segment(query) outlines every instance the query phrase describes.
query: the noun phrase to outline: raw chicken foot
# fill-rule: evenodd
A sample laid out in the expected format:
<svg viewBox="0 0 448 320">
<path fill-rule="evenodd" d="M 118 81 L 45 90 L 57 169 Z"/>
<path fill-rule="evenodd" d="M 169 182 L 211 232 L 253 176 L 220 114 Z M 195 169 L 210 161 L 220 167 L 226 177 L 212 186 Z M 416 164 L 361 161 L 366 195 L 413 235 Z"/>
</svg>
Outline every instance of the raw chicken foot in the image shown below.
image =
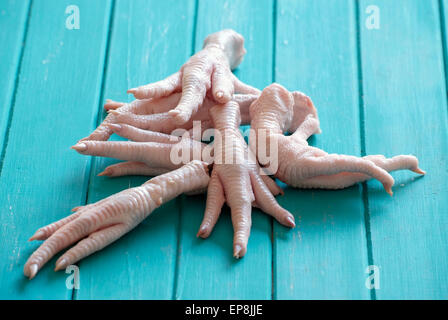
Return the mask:
<svg viewBox="0 0 448 320">
<path fill-rule="evenodd" d="M 163 80 L 150 84 L 128 90 L 128 93 L 132 93 L 138 99 L 158 98 L 182 91 L 182 96 L 176 108 L 168 112 L 177 125 L 181 125 L 188 121 L 203 103 L 206 93 L 211 89 L 214 100 L 220 103 L 225 103 L 231 100 L 234 92 L 255 94 L 259 94 L 259 90 L 245 84 L 240 81 L 231 71 L 237 67 L 241 62 L 246 52 L 244 48 L 244 38 L 239 34 L 232 30 L 228 29 L 217 32 L 210 35 L 204 40 L 203 49 L 194 55 L 183 65 L 179 71 Z"/>
<path fill-rule="evenodd" d="M 86 155 L 109 157 L 128 161 L 107 167 L 100 175 L 117 176 L 125 175 L 125 173 L 136 175 L 147 175 L 160 174 L 170 170 L 176 169 L 193 160 L 201 160 L 207 157 L 207 161 L 211 162 L 212 145 L 207 145 L 197 141 L 184 137 L 180 137 L 144 130 L 125 124 L 107 124 L 107 126 L 112 131 L 123 137 L 131 139 L 134 141 L 81 141 L 72 147 L 76 152 Z M 177 155 L 175 161 L 173 161 L 173 155 Z M 209 156 L 204 158 L 204 154 Z"/>
<path fill-rule="evenodd" d="M 108 114 L 101 124 L 87 137 L 80 140 L 81 141 L 91 140 L 102 141 L 107 141 L 113 132 L 109 124 L 124 123 L 143 129 L 170 134 L 176 129 L 182 129 L 191 130 L 193 127 L 193 121 L 201 121 L 201 131 L 211 128 L 212 124 L 209 115 L 209 109 L 217 103 L 214 100 L 207 97 L 204 100 L 203 106 L 194 113 L 189 121 L 180 126 L 176 125 L 173 118 L 167 113 L 176 107 L 181 98 L 181 93 L 174 93 L 168 96 L 155 99 L 135 100 L 130 103 L 125 103 L 108 100 L 104 106 Z M 248 94 L 235 94 L 233 99 L 239 103 L 241 110 L 242 120 L 242 124 L 250 124 L 249 109 L 249 105 L 259 96 Z"/>
<path fill-rule="evenodd" d="M 294 187 L 311 188 L 340 189 L 371 178 L 375 178 L 381 182 L 388 193 L 392 195 L 392 187 L 394 180 L 388 171 L 408 169 L 420 174 L 426 174 L 418 166 L 418 161 L 416 157 L 409 155 L 401 155 L 388 159 L 381 155 L 372 155 L 360 158 L 353 156 L 333 154 L 329 154 L 317 148 L 308 145 L 307 140 L 312 134 L 320 132 L 319 123 L 316 111 L 310 99 L 304 95 L 298 92 L 291 93 L 278 84 L 272 84 L 263 90 L 259 98 L 250 106 L 251 126 L 255 133 L 262 129 L 268 132 L 268 143 L 278 143 L 278 171 L 274 174 L 280 180 Z M 283 136 L 284 131 L 294 132 L 289 136 Z"/>
<path fill-rule="evenodd" d="M 104 176 L 115 177 L 127 175 L 146 175 L 151 176 L 166 173 L 182 164 L 173 163 L 171 157 L 173 151 L 177 152 L 180 150 L 187 153 L 182 156 L 185 163 L 192 159 L 205 161 L 208 163 L 213 163 L 213 144 L 204 144 L 184 136 L 180 137 L 141 129 L 125 124 L 107 124 L 111 131 L 125 138 L 132 140 L 132 144 L 120 141 L 83 141 L 72 147 L 80 153 L 90 155 L 110 157 L 115 157 L 119 159 L 128 161 L 109 166 L 98 176 Z M 282 189 L 271 178 L 266 175 L 262 175 L 261 178 L 268 187 L 270 191 L 273 195 L 283 194 Z M 132 147 L 139 151 L 137 152 L 131 152 Z"/>
<path fill-rule="evenodd" d="M 215 134 L 214 147 L 215 161 L 208 189 L 206 208 L 203 221 L 197 235 L 204 238 L 209 236 L 219 217 L 223 205 L 226 201 L 231 210 L 231 214 L 234 231 L 234 256 L 239 259 L 245 255 L 251 226 L 251 207 L 255 206 L 274 217 L 277 221 L 286 226 L 291 227 L 295 226 L 293 215 L 279 205 L 258 172 L 258 167 L 256 163 L 251 163 L 248 159 L 248 148 L 239 130 L 239 126 L 241 121 L 238 104 L 233 100 L 224 105 L 217 105 L 209 110 L 214 124 L 215 131 L 219 132 L 220 139 Z M 227 159 L 231 159 L 229 164 Z"/>
<path fill-rule="evenodd" d="M 70 216 L 41 228 L 29 240 L 46 240 L 31 256 L 24 266 L 24 274 L 32 279 L 37 273 L 56 253 L 78 241 L 76 245 L 67 251 L 57 260 L 55 271 L 62 269 L 103 248 L 115 241 L 135 227 L 158 207 L 181 194 L 186 192 L 203 189 L 207 186 L 209 181 L 208 166 L 205 162 L 193 161 L 178 169 L 151 179 L 141 186 L 125 190 L 93 204 L 81 207 Z"/>
</svg>

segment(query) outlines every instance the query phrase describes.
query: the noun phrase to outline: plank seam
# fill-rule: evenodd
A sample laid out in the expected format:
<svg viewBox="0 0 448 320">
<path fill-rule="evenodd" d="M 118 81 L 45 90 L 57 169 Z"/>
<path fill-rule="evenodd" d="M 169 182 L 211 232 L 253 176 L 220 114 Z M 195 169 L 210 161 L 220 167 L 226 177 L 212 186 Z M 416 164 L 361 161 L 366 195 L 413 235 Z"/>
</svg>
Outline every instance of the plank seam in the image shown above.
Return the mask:
<svg viewBox="0 0 448 320">
<path fill-rule="evenodd" d="M 439 15 L 441 32 L 442 52 L 442 59 L 444 67 L 443 70 L 445 82 L 445 89 L 446 99 L 448 102 L 448 89 L 447 68 L 447 60 L 446 62 L 448 52 L 446 38 L 446 22 L 444 12 L 444 5 L 442 0 L 438 0 L 439 10 Z"/>
<path fill-rule="evenodd" d="M 9 141 L 9 134 L 13 116 L 16 100 L 22 65 L 23 57 L 25 49 L 26 43 L 29 27 L 31 17 L 32 5 L 32 1 L 29 1 L 27 12 L 27 17 L 25 22 L 25 26 L 22 37 L 21 46 L 19 53 L 19 57 L 15 74 L 14 86 L 13 87 L 13 92 L 9 106 L 10 111 L 9 112 L 6 126 L 5 131 L 5 136 L 2 150 L 0 156 L 0 177 L 1 177 L 3 169 L 4 160 L 6 153 L 7 146 Z"/>
<path fill-rule="evenodd" d="M 180 258 L 181 242 L 182 220 L 182 205 L 183 201 L 175 200 L 182 204 L 179 206 L 178 215 L 177 238 L 176 250 L 175 263 L 174 276 L 172 296 L 172 300 L 177 300 L 178 288 L 178 281 L 180 266 Z M 191 56 L 195 54 L 196 39 L 198 15 L 199 0 L 195 0 L 194 10 L 193 17 L 192 38 L 191 45 Z M 186 197 L 183 194 L 181 198 L 182 200 Z"/>
<path fill-rule="evenodd" d="M 356 37 L 357 60 L 359 100 L 359 113 L 360 129 L 361 151 L 362 156 L 366 156 L 365 129 L 365 109 L 364 96 L 362 62 L 361 37 L 361 26 L 360 22 L 361 18 L 361 13 L 358 1 L 354 0 L 355 6 Z M 371 236 L 370 211 L 368 195 L 368 189 L 367 182 L 362 182 L 362 197 L 364 209 L 364 222 L 366 235 L 367 255 L 369 265 L 374 265 L 372 242 Z M 376 289 L 370 289 L 370 296 L 371 300 L 376 300 Z"/>
<path fill-rule="evenodd" d="M 109 13 L 109 17 L 105 49 L 104 54 L 102 75 L 101 76 L 101 86 L 98 104 L 99 110 L 94 121 L 94 125 L 98 125 L 101 118 L 102 108 L 102 102 L 104 98 L 104 94 L 105 88 L 106 78 L 109 60 L 111 37 L 114 24 L 115 4 L 115 0 L 111 0 L 111 4 Z M 89 195 L 89 188 L 93 171 L 93 164 L 96 157 L 91 157 L 90 161 L 88 162 L 88 166 L 86 171 L 90 173 L 87 176 L 87 180 L 85 188 L 86 192 L 84 193 L 86 194 L 84 202 L 86 204 L 88 203 Z M 71 297 L 72 301 L 77 299 L 77 290 L 73 288 Z"/>
<path fill-rule="evenodd" d="M 275 261 L 276 253 L 276 248 L 274 234 L 274 220 L 271 216 L 270 220 L 271 228 L 271 300 L 276 300 L 276 279 L 275 275 L 276 269 L 276 259 Z M 272 68 L 272 82 L 275 83 L 276 67 L 276 53 L 277 31 L 277 0 L 273 0 L 273 45 Z"/>
</svg>

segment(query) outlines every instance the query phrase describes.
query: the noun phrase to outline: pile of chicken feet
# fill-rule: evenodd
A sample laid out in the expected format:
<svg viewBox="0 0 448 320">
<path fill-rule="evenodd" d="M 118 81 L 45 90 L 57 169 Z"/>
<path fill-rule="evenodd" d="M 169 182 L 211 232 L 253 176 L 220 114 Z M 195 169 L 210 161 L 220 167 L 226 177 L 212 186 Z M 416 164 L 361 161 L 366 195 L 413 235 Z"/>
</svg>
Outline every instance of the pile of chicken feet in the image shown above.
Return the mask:
<svg viewBox="0 0 448 320">
<path fill-rule="evenodd" d="M 115 158 L 126 161 L 108 167 L 100 174 L 112 177 L 131 175 L 156 176 L 139 187 L 127 189 L 100 201 L 73 209 L 74 214 L 39 229 L 29 240 L 45 240 L 26 262 L 23 273 L 31 279 L 59 251 L 76 243 L 57 260 L 55 270 L 63 269 L 115 241 L 135 227 L 159 206 L 183 193 L 207 193 L 206 210 L 197 235 L 203 238 L 209 237 L 225 203 L 229 206 L 234 230 L 233 254 L 237 259 L 245 256 L 251 225 L 251 210 L 254 205 L 287 227 L 295 227 L 294 216 L 278 204 L 275 197 L 283 191 L 272 178 L 276 178 L 293 187 L 308 188 L 341 189 L 371 178 L 379 180 L 391 196 L 394 180 L 388 172 L 407 168 L 419 174 L 426 174 L 418 166 L 418 159 L 410 154 L 389 158 L 379 155 L 360 157 L 332 154 L 308 145 L 307 139 L 320 131 L 317 112 L 310 98 L 298 91 L 290 92 L 278 84 L 271 84 L 262 91 L 241 82 L 232 72 L 241 62 L 246 52 L 243 37 L 232 30 L 223 30 L 206 37 L 202 50 L 190 58 L 179 71 L 161 81 L 128 90 L 137 99 L 130 103 L 122 103 L 108 100 L 104 107 L 109 113 L 95 131 L 72 147 L 80 154 Z M 240 130 L 241 124 L 251 124 L 248 146 Z M 202 142 L 207 130 L 213 130 L 214 141 L 207 144 Z M 130 141 L 107 141 L 113 133 Z M 266 161 L 266 149 L 270 150 L 270 157 Z"/>
</svg>

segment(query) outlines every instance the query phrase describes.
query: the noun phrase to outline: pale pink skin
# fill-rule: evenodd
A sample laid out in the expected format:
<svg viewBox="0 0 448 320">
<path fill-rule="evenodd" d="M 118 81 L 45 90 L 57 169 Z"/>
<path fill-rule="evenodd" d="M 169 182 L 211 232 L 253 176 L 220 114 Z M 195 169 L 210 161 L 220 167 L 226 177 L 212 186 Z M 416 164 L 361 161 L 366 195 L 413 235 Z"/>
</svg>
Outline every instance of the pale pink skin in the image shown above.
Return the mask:
<svg viewBox="0 0 448 320">
<path fill-rule="evenodd" d="M 80 140 L 81 141 L 91 140 L 102 141 L 107 141 L 113 132 L 109 124 L 125 123 L 143 129 L 170 134 L 173 130 L 181 128 L 188 130 L 192 129 L 193 125 L 193 121 L 201 121 L 201 127 L 202 131 L 213 127 L 209 115 L 209 109 L 217 103 L 213 99 L 206 96 L 202 106 L 192 115 L 191 119 L 182 125 L 177 125 L 168 112 L 176 107 L 181 98 L 182 93 L 174 93 L 168 96 L 155 99 L 135 100 L 130 103 L 125 103 L 108 100 L 104 106 L 109 113 L 102 123 L 87 137 Z M 239 103 L 242 117 L 242 124 L 250 124 L 249 105 L 259 96 L 250 94 L 235 94 L 233 99 Z"/>
<path fill-rule="evenodd" d="M 320 133 L 319 123 L 316 110 L 310 99 L 303 94 L 298 92 L 291 93 L 278 84 L 272 84 L 264 89 L 258 99 L 250 106 L 251 128 L 255 131 L 262 129 L 269 131 L 270 143 L 277 138 L 279 157 L 278 162 L 279 166 L 275 176 L 290 186 L 304 188 L 340 189 L 371 178 L 375 178 L 381 182 L 388 193 L 392 195 L 391 188 L 395 181 L 388 172 L 403 169 L 408 169 L 420 174 L 426 173 L 418 167 L 418 161 L 416 157 L 409 155 L 401 155 L 388 159 L 381 155 L 372 155 L 360 158 L 353 156 L 333 154 L 328 154 L 320 149 L 308 145 L 307 140 L 312 134 Z M 287 130 L 293 134 L 287 137 L 282 134 Z"/>
<path fill-rule="evenodd" d="M 273 217 L 286 226 L 295 227 L 293 215 L 280 206 L 259 174 L 257 164 L 249 162 L 247 156 L 248 148 L 239 130 L 239 126 L 241 121 L 238 103 L 231 101 L 223 105 L 217 105 L 211 108 L 210 112 L 215 130 L 219 131 L 223 139 L 214 139 L 214 151 L 215 161 L 208 189 L 206 211 L 197 236 L 208 237 L 217 221 L 225 202 L 229 205 L 234 229 L 234 257 L 239 258 L 245 255 L 251 227 L 251 212 L 252 206 L 256 206 Z M 226 155 L 231 149 L 235 159 L 232 163 L 225 163 Z"/>
<path fill-rule="evenodd" d="M 203 49 L 195 54 L 183 65 L 179 71 L 163 80 L 150 84 L 128 90 L 128 93 L 132 93 L 138 99 L 158 98 L 168 96 L 175 92 L 182 92 L 182 96 L 178 104 L 174 110 L 169 111 L 169 115 L 173 118 L 176 125 L 181 125 L 187 122 L 203 103 L 207 93 L 210 89 L 214 100 L 219 103 L 225 103 L 231 100 L 235 92 L 254 94 L 259 94 L 259 90 L 243 83 L 239 80 L 233 74 L 231 70 L 235 69 L 241 62 L 246 52 L 244 48 L 244 38 L 233 30 L 227 29 L 215 33 L 208 36 L 204 41 Z"/>
<path fill-rule="evenodd" d="M 250 152 L 238 128 L 240 124 L 250 122 L 253 130 L 268 130 L 268 144 L 277 141 L 279 149 L 278 170 L 274 176 L 294 187 L 339 189 L 373 177 L 381 181 L 388 193 L 392 194 L 391 188 L 394 182 L 388 171 L 407 169 L 424 175 L 415 156 L 399 156 L 388 159 L 380 155 L 363 157 L 329 154 L 317 148 L 309 146 L 306 140 L 313 134 L 320 133 L 317 111 L 309 98 L 300 92 L 289 92 L 278 84 L 271 85 L 261 92 L 240 82 L 231 72 L 241 61 L 245 53 L 243 37 L 231 30 L 224 30 L 211 35 L 204 40 L 204 49 L 193 56 L 178 72 L 162 81 L 130 90 L 139 100 L 126 104 L 109 100 L 104 107 L 111 112 L 96 130 L 72 148 L 82 154 L 117 158 L 126 161 L 107 167 L 100 175 L 114 176 L 131 175 L 161 175 L 150 180 L 140 187 L 126 190 L 93 204 L 73 208 L 74 214 L 38 230 L 30 240 L 46 240 L 30 257 L 24 267 L 24 274 L 31 278 L 59 251 L 79 241 L 76 245 L 59 258 L 56 264 L 56 270 L 62 269 L 103 248 L 134 228 L 157 207 L 182 193 L 195 193 L 208 192 L 206 208 L 198 236 L 207 237 L 218 220 L 223 204 L 227 202 L 231 209 L 234 232 L 234 256 L 240 258 L 246 253 L 251 224 L 251 208 L 255 205 L 287 226 L 294 227 L 294 218 L 288 211 L 280 207 L 273 196 L 282 191 L 269 176 L 260 175 L 258 163 L 252 163 L 245 160 Z M 231 147 L 239 160 L 236 164 L 215 163 L 210 179 L 207 163 L 198 158 L 183 166 L 171 162 L 170 152 L 181 143 L 194 157 L 194 146 L 221 159 Z M 177 129 L 191 130 L 193 121 L 200 121 L 203 130 L 213 127 L 223 133 L 225 142 L 206 145 L 192 139 L 175 137 L 168 134 Z M 113 132 L 133 141 L 107 141 Z M 284 131 L 289 131 L 292 136 L 283 136 Z M 246 93 L 240 96 L 234 92 Z"/>
<path fill-rule="evenodd" d="M 124 171 L 131 170 L 133 174 L 142 175 L 146 175 L 146 173 L 161 173 L 181 167 L 183 165 L 171 162 L 171 153 L 173 148 L 180 148 L 189 152 L 189 160 L 201 160 L 202 156 L 202 152 L 197 156 L 193 151 L 194 147 L 202 151 L 205 147 L 209 150 L 207 154 L 212 154 L 213 146 L 204 144 L 198 141 L 184 137 L 178 137 L 161 133 L 144 130 L 125 124 L 108 124 L 112 131 L 123 137 L 132 139 L 134 141 L 94 141 L 88 140 L 82 141 L 71 147 L 80 154 L 115 158 L 128 161 L 128 162 L 113 165 L 106 168 L 100 175 L 117 176 L 121 176 Z"/>
<path fill-rule="evenodd" d="M 55 270 L 60 270 L 101 249 L 115 241 L 138 225 L 156 208 L 183 193 L 198 190 L 203 190 L 209 183 L 208 164 L 200 161 L 193 161 L 178 169 L 151 179 L 141 186 L 125 190 L 93 204 L 77 208 L 73 214 L 63 219 L 41 228 L 29 240 L 45 240 L 43 244 L 31 255 L 24 267 L 24 274 L 32 279 L 43 266 L 56 254 L 63 249 L 77 242 L 75 246 L 66 251 L 57 261 Z"/>
<path fill-rule="evenodd" d="M 145 130 L 126 124 L 108 124 L 106 125 L 112 132 L 133 141 L 82 141 L 72 147 L 81 154 L 116 158 L 122 160 L 127 160 L 126 162 L 115 164 L 108 167 L 98 175 L 103 176 L 115 177 L 127 175 L 156 175 L 165 173 L 181 166 L 181 164 L 174 164 L 171 160 L 170 155 L 173 148 L 181 147 L 185 150 L 189 150 L 190 159 L 195 160 L 201 160 L 212 163 L 214 159 L 203 158 L 204 155 L 213 156 L 214 150 L 214 144 L 205 144 L 186 137 L 179 137 L 162 133 Z M 277 195 L 283 193 L 281 188 L 268 176 L 260 176 L 272 194 Z M 194 147 L 202 149 L 202 153 L 198 155 L 193 152 Z"/>
</svg>

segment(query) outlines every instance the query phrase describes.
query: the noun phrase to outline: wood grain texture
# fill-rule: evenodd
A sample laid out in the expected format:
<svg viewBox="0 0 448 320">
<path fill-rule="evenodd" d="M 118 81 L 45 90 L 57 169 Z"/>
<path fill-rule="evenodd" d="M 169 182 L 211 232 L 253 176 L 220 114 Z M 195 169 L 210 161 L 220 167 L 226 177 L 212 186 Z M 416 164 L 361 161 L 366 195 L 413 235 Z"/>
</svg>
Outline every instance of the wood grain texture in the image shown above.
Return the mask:
<svg viewBox="0 0 448 320">
<path fill-rule="evenodd" d="M 3 262 L 0 268 L 0 297 L 11 299 L 25 298 L 32 299 L 55 298 L 60 299 L 71 298 L 71 290 L 66 289 L 64 272 L 53 273 L 54 258 L 31 283 L 23 275 L 23 267 L 29 255 L 38 247 L 38 243 L 28 243 L 27 240 L 38 228 L 68 215 L 72 207 L 81 203 L 85 197 L 87 182 L 88 159 L 76 154 L 70 147 L 82 131 L 87 129 L 98 100 L 104 55 L 104 45 L 108 27 L 109 1 L 94 2 L 78 1 L 82 16 L 81 30 L 69 30 L 65 28 L 65 8 L 72 2 L 68 1 L 33 1 L 31 17 L 13 115 L 0 183 L 0 212 L 2 243 L 0 250 L 0 258 Z"/>
<path fill-rule="evenodd" d="M 176 299 L 271 299 L 271 266 L 272 262 L 270 218 L 258 210 L 253 210 L 252 229 L 246 256 L 242 260 L 237 260 L 232 257 L 233 249 L 233 230 L 231 222 L 229 209 L 225 208 L 211 236 L 206 240 L 195 238 L 204 213 L 206 197 L 204 196 L 184 197 L 182 201 L 182 209 L 179 265 L 177 283 Z M 255 5 L 252 1 L 199 1 L 196 40 L 196 51 L 202 49 L 202 41 L 207 35 L 225 28 L 232 28 L 244 36 L 247 53 L 243 62 L 236 73 L 244 81 L 260 88 L 270 83 L 272 78 L 272 55 L 273 1 L 262 0 Z"/>
<path fill-rule="evenodd" d="M 104 97 L 120 101 L 132 100 L 132 95 L 125 94 L 128 88 L 157 81 L 177 71 L 190 54 L 192 41 L 194 16 L 194 2 L 162 1 L 152 1 L 142 0 L 136 1 L 118 0 L 116 4 L 106 77 Z M 76 292 L 76 299 L 171 299 L 174 282 L 175 267 L 176 263 L 179 209 L 179 199 L 175 199 L 156 210 L 138 227 L 118 241 L 100 252 L 80 262 L 82 277 L 81 289 Z M 87 202 L 92 203 L 125 189 L 140 185 L 151 177 L 133 177 L 111 178 L 95 176 L 107 166 L 117 161 L 104 158 L 94 158 Z M 82 134 L 87 135 L 92 128 Z M 105 115 L 101 110 L 101 119 Z"/>
<path fill-rule="evenodd" d="M 16 0 L 5 0 L 0 3 L 0 41 L 5 49 L 0 50 L 0 61 L 3 61 L 0 65 L 0 143 L 0 155 L 2 151 L 4 139 L 7 131 L 8 121 L 13 100 L 15 86 L 18 74 L 18 71 L 26 28 L 30 1 Z"/>
<path fill-rule="evenodd" d="M 279 0 L 277 14 L 276 67 L 275 80 L 289 89 L 302 91 L 311 97 L 318 111 L 321 124 L 322 134 L 312 137 L 310 143 L 331 153 L 361 155 L 359 112 L 355 12 L 353 1 L 328 0 L 310 1 L 295 1 Z M 367 252 L 361 187 L 358 185 L 347 189 L 338 191 L 304 190 L 286 188 L 284 196 L 279 198 L 280 203 L 295 215 L 297 227 L 291 231 L 274 223 L 275 251 L 275 299 L 369 299 L 369 292 L 364 285 L 365 277 L 364 271 L 367 266 Z"/>
<path fill-rule="evenodd" d="M 186 1 L 126 0 L 34 0 L 31 6 L 29 0 L 2 0 L 0 6 L 0 148 L 5 147 L 0 180 L 0 299 L 426 299 L 445 299 L 448 295 L 448 152 L 447 72 L 448 0 L 347 0 L 245 0 L 241 1 L 195 0 Z M 310 191 L 284 187 L 286 194 L 278 197 L 279 202 L 295 215 L 298 226 L 293 230 L 286 229 L 255 208 L 247 256 L 237 262 L 232 256 L 232 228 L 229 209 L 225 208 L 209 240 L 195 238 L 205 207 L 205 195 L 180 197 L 158 209 L 136 229 L 115 243 L 79 263 L 81 279 L 80 290 L 66 289 L 66 274 L 53 272 L 55 258 L 30 282 L 23 275 L 23 267 L 28 257 L 40 244 L 26 242 L 37 228 L 67 216 L 73 206 L 99 200 L 127 188 L 139 185 L 149 178 L 143 177 L 104 178 L 95 175 L 117 160 L 81 156 L 68 148 L 90 132 L 104 116 L 101 105 L 106 97 L 123 102 L 133 100 L 126 92 L 128 88 L 158 80 L 178 70 L 192 52 L 201 49 L 204 36 L 224 28 L 233 28 L 245 36 L 247 55 L 235 74 L 242 80 L 261 89 L 274 80 L 292 90 L 300 90 L 311 96 L 319 112 L 322 134 L 311 138 L 310 143 L 332 153 L 360 154 L 415 154 L 428 175 L 420 179 L 412 172 L 395 172 L 394 198 L 390 198 L 376 181 L 368 182 L 365 193 L 360 185 L 340 191 Z M 78 4 L 81 17 L 81 30 L 66 30 L 66 6 Z M 380 288 L 373 292 L 365 288 L 369 260 L 380 269 Z M 380 30 L 368 30 L 365 26 L 368 5 L 376 5 L 380 10 Z M 9 143 L 3 143 L 7 131 Z M 358 43 L 357 25 L 361 28 Z"/>
<path fill-rule="evenodd" d="M 380 268 L 380 289 L 376 291 L 378 299 L 446 299 L 448 292 L 448 187 L 446 182 L 448 178 L 448 160 L 447 155 L 448 137 L 446 91 L 443 66 L 442 45 L 439 20 L 438 1 L 423 1 L 415 0 L 391 1 L 374 1 L 380 10 L 381 22 L 379 31 L 364 29 L 365 9 L 372 1 L 361 1 L 360 6 L 365 118 L 365 144 L 367 153 L 391 156 L 397 154 L 414 154 L 419 158 L 421 167 L 428 172 L 427 176 L 418 178 L 415 174 L 408 172 L 394 173 L 395 183 L 393 199 L 384 193 L 377 182 L 368 182 L 368 194 L 374 264 Z"/>
<path fill-rule="evenodd" d="M 442 46 L 444 57 L 444 64 L 445 70 L 444 68 L 445 73 L 444 78 L 445 76 L 445 87 L 447 94 L 447 99 L 448 97 L 448 81 L 447 77 L 448 71 L 448 0 L 439 0 L 439 12 L 441 31 L 442 42 Z"/>
</svg>

